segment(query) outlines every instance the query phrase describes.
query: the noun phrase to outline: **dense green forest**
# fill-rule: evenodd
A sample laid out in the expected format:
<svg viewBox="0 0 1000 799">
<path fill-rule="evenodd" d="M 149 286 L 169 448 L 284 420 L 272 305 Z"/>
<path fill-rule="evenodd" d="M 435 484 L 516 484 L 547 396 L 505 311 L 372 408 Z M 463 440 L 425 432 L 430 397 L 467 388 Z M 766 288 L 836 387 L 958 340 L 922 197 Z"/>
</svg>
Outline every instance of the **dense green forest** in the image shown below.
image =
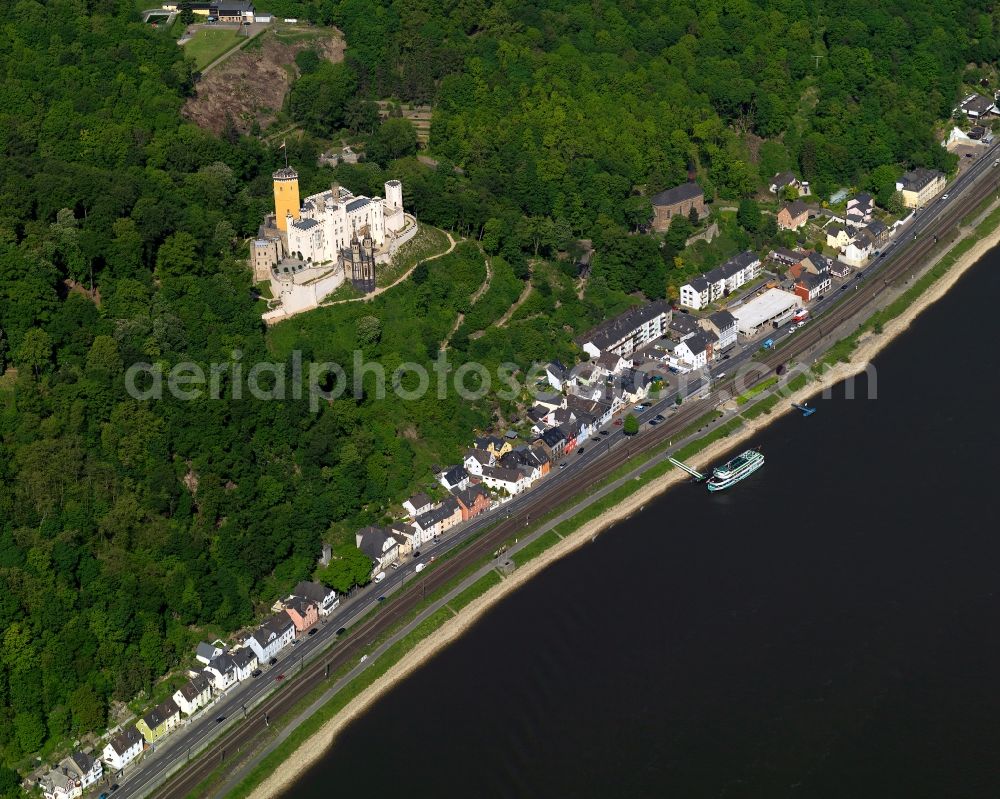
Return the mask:
<svg viewBox="0 0 1000 799">
<path fill-rule="evenodd" d="M 395 359 L 428 362 L 483 276 L 483 254 L 471 243 L 416 271 L 410 285 L 368 307 L 345 306 L 264 331 L 242 257 L 270 198 L 270 175 L 279 157 L 254 137 L 212 136 L 183 121 L 178 110 L 195 85 L 192 68 L 172 39 L 140 23 L 131 2 L 3 2 L 0 144 L 0 441 L 0 758 L 10 765 L 105 724 L 112 701 L 130 699 L 184 659 L 201 630 L 234 630 L 313 567 L 323 535 L 373 521 L 426 474 L 427 465 L 453 456 L 472 431 L 513 408 L 483 403 L 384 403 L 345 398 L 311 413 L 306 399 L 136 402 L 123 389 L 129 364 L 271 359 L 340 357 L 356 346 L 391 366 Z M 882 185 L 904 166 L 950 166 L 932 134 L 934 121 L 949 114 L 967 62 L 993 61 L 997 50 L 996 22 L 984 0 L 640 2 L 379 2 L 274 0 L 269 11 L 339 25 L 350 43 L 345 69 L 305 62 L 288 110 L 314 135 L 339 124 L 370 135 L 368 163 L 337 168 L 336 178 L 356 191 L 377 191 L 387 176 L 403 179 L 406 204 L 424 221 L 477 238 L 497 266 L 498 282 L 451 341 L 455 359 L 497 363 L 574 356 L 568 335 L 634 302 L 633 293 L 663 297 L 677 245 L 629 235 L 638 213 L 630 197 L 680 182 L 693 162 L 710 197 L 743 199 L 778 169 L 797 168 L 820 192 L 841 184 Z M 387 96 L 436 104 L 430 149 L 442 162 L 436 170 L 417 164 L 413 132 L 402 120 L 374 121 L 369 100 Z M 578 299 L 569 265 L 539 261 L 581 235 L 594 239 L 600 255 L 587 294 Z M 314 166 L 319 144 L 308 136 L 288 143 L 305 192 L 318 190 L 335 175 Z M 532 270 L 533 291 L 506 328 L 487 327 Z M 337 551 L 349 563 L 350 539 L 340 534 Z"/>
</svg>

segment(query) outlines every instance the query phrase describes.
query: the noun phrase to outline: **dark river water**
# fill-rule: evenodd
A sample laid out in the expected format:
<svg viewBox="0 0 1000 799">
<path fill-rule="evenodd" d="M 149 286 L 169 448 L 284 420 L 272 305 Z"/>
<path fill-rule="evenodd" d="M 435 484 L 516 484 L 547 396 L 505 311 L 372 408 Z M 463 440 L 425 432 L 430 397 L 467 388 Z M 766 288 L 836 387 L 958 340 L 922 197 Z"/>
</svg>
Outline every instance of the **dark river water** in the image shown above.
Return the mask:
<svg viewBox="0 0 1000 799">
<path fill-rule="evenodd" d="M 985 797 L 1000 797 L 1000 537 L 996 520 L 998 423 L 994 406 L 1000 384 L 991 319 L 1000 293 L 1000 253 L 993 252 L 877 359 L 877 400 L 868 400 L 865 379 L 855 385 L 859 399 L 845 400 L 843 386 L 811 418 L 787 415 L 755 439 L 767 457 L 766 467 L 730 491 L 710 496 L 702 486 L 684 484 L 551 568 L 490 611 L 477 626 L 399 685 L 342 735 L 333 750 L 287 794 L 302 799 L 366 795 L 417 797 Z"/>
</svg>

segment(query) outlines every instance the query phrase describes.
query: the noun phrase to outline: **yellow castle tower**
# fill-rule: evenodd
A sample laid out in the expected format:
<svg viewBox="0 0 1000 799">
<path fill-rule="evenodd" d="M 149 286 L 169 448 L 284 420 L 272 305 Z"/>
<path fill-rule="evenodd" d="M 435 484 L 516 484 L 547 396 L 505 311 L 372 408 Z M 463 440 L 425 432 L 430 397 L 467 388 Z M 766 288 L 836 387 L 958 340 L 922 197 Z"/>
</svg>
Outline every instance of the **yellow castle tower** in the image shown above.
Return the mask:
<svg viewBox="0 0 1000 799">
<path fill-rule="evenodd" d="M 279 229 L 286 232 L 286 218 L 289 213 L 294 219 L 299 219 L 300 205 L 297 171 L 287 166 L 272 173 L 273 183 L 276 224 Z"/>
</svg>

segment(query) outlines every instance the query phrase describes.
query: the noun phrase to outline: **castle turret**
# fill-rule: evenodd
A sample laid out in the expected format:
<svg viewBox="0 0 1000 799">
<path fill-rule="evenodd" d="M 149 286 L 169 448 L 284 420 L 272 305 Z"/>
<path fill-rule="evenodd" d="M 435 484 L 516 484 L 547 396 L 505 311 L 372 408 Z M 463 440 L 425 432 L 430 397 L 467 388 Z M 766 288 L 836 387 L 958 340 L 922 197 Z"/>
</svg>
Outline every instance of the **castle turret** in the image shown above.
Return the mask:
<svg viewBox="0 0 1000 799">
<path fill-rule="evenodd" d="M 291 215 L 293 219 L 299 219 L 300 203 L 297 171 L 289 167 L 285 167 L 273 172 L 273 182 L 276 224 L 279 229 L 287 232 L 287 216 Z"/>
<path fill-rule="evenodd" d="M 385 229 L 391 233 L 396 233 L 403 229 L 405 223 L 403 205 L 402 186 L 399 180 L 391 180 L 384 183 L 385 193 L 384 209 Z"/>
</svg>

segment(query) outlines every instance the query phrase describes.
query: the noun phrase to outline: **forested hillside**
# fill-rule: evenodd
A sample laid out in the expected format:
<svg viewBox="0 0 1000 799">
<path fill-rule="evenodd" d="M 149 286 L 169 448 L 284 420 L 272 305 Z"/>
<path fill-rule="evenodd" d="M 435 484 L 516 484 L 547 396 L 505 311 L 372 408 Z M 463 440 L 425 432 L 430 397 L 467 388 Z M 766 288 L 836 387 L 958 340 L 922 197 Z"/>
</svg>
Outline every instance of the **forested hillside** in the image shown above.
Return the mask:
<svg viewBox="0 0 1000 799">
<path fill-rule="evenodd" d="M 432 458 L 448 458 L 490 414 L 491 407 L 344 400 L 311 413 L 306 399 L 136 402 L 123 389 L 129 364 L 262 360 L 303 348 L 303 359 L 361 348 L 381 357 L 428 359 L 481 276 L 480 252 L 468 245 L 442 265 L 418 271 L 399 308 L 380 297 L 380 337 L 361 306 L 265 337 L 241 244 L 270 206 L 270 175 L 279 157 L 253 137 L 214 137 L 181 120 L 179 109 L 192 90 L 192 73 L 175 41 L 139 22 L 132 2 L 3 2 L 4 34 L 0 43 L 0 476 L 0 759 L 10 764 L 105 724 L 111 701 L 130 699 L 187 656 L 201 629 L 227 631 L 247 623 L 288 584 L 310 573 L 326 529 L 368 523 L 410 488 Z M 761 176 L 794 166 L 820 190 L 864 180 L 880 164 L 947 166 L 931 127 L 951 110 L 966 62 L 994 59 L 997 27 L 985 0 L 641 2 L 380 2 L 274 0 L 269 11 L 340 25 L 347 38 L 350 75 L 336 74 L 353 102 L 387 96 L 436 103 L 430 148 L 443 164 L 432 171 L 407 158 L 416 145 L 393 120 L 377 128 L 365 112 L 356 117 L 374 130 L 369 163 L 338 169 L 337 177 L 355 191 L 376 190 L 389 175 L 404 180 L 407 204 L 422 220 L 469 234 L 503 259 L 503 280 L 526 278 L 529 257 L 551 255 L 572 237 L 590 236 L 615 270 L 577 301 L 570 277 L 550 265 L 538 266 L 537 288 L 508 327 L 471 340 L 475 319 L 451 341 L 457 357 L 495 362 L 572 355 L 568 333 L 630 303 L 627 291 L 662 297 L 667 269 L 654 240 L 630 236 L 633 192 L 651 192 L 682 179 L 693 161 L 709 192 L 737 199 L 757 190 Z M 328 184 L 333 175 L 314 166 L 318 145 L 309 136 L 288 143 L 306 194 Z M 330 102 L 331 91 L 295 91 L 316 133 L 324 123 L 309 98 Z"/>
</svg>

